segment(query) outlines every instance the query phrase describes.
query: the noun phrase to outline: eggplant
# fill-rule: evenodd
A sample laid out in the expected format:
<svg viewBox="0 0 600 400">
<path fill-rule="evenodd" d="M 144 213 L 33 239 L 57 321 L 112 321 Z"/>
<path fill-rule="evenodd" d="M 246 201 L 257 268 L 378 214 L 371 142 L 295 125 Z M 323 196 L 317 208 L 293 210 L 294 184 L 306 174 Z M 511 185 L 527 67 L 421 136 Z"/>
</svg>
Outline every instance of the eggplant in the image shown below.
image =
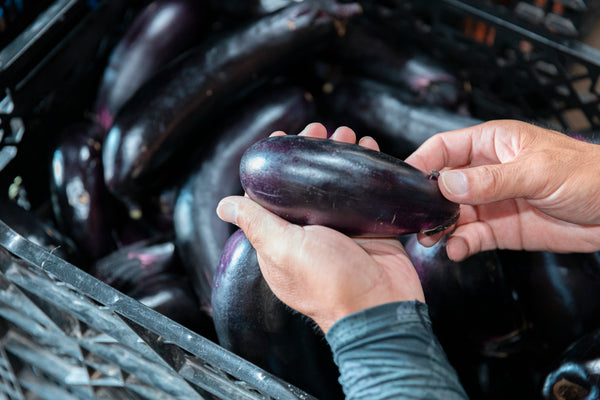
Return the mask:
<svg viewBox="0 0 600 400">
<path fill-rule="evenodd" d="M 404 247 L 419 276 L 431 317 L 433 330 L 445 351 L 450 362 L 456 370 L 470 398 L 476 399 L 533 398 L 525 394 L 536 395 L 539 382 L 535 379 L 537 365 L 532 351 L 533 343 L 529 325 L 521 307 L 514 287 L 504 272 L 504 266 L 497 251 L 487 251 L 476 254 L 461 262 L 454 262 L 447 257 L 446 250 L 447 235 L 432 247 L 424 247 L 418 241 L 416 235 L 410 235 L 406 240 Z"/>
<path fill-rule="evenodd" d="M 190 147 L 191 139 L 195 139 L 200 148 L 213 139 L 211 135 L 202 130 L 212 120 L 225 113 L 227 109 L 282 69 L 282 67 L 301 57 L 310 57 L 334 32 L 334 22 L 361 11 L 358 4 L 339 4 L 333 1 L 306 0 L 283 9 L 231 32 L 226 36 L 205 46 L 196 47 L 172 62 L 143 86 L 123 107 L 108 134 L 103 153 L 106 183 L 112 192 L 124 199 L 131 198 L 150 187 L 158 185 L 169 169 L 169 162 L 177 151 Z"/>
<path fill-rule="evenodd" d="M 456 73 L 436 59 L 409 43 L 389 40 L 389 33 L 366 25 L 360 19 L 354 19 L 346 25 L 345 34 L 336 38 L 327 59 L 341 65 L 343 69 L 350 73 L 367 77 L 388 85 L 402 88 L 411 93 L 410 98 L 414 104 L 420 104 L 443 107 L 449 109 L 456 109 L 463 103 L 466 97 L 462 82 L 458 79 Z"/>
<path fill-rule="evenodd" d="M 209 3 L 212 9 L 218 12 L 218 13 L 233 17 L 233 18 L 244 19 L 254 18 L 267 15 L 271 13 L 275 12 L 298 1 L 296 0 L 210 0 Z"/>
<path fill-rule="evenodd" d="M 196 43 L 202 34 L 202 27 L 206 25 L 206 13 L 195 0 L 155 0 L 138 13 L 134 20 L 112 52 L 105 70 L 98 90 L 95 108 L 96 118 L 107 131 L 112 124 L 115 116 L 122 106 L 136 91 L 145 82 L 169 62 Z"/>
<path fill-rule="evenodd" d="M 49 218 L 43 213 L 32 210 L 26 210 L 12 201 L 0 196 L 0 219 L 16 232 L 30 241 L 42 247 L 56 255 L 72 263 L 78 263 L 81 257 L 73 240 L 56 228 Z"/>
<path fill-rule="evenodd" d="M 447 239 L 446 235 L 432 247 L 425 247 L 418 242 L 416 235 L 412 235 L 405 244 L 405 249 L 420 278 L 434 327 L 441 343 L 451 346 L 466 345 L 473 352 L 487 356 L 504 357 L 508 354 L 520 351 L 519 346 L 528 333 L 525 317 L 520 307 L 517 294 L 511 283 L 505 276 L 502 263 L 496 251 L 483 252 L 473 255 L 461 262 L 454 262 L 447 257 L 445 246 Z"/>
<path fill-rule="evenodd" d="M 459 206 L 443 197 L 439 189 L 436 177 L 422 172 L 408 164 L 389 155 L 354 144 L 344 143 L 332 140 L 291 135 L 262 139 L 247 149 L 240 162 L 240 180 L 247 195 L 261 205 L 290 222 L 303 225 L 324 225 L 350 235 L 375 236 L 396 236 L 401 234 L 420 232 L 432 234 L 445 230 L 457 220 L 459 215 Z"/>
<path fill-rule="evenodd" d="M 104 131 L 101 126 L 92 122 L 82 122 L 68 127 L 63 133 L 53 153 L 50 182 L 51 200 L 56 220 L 61 231 L 66 233 L 75 243 L 88 262 L 95 260 L 100 257 L 115 249 L 116 245 L 112 237 L 112 218 L 113 212 L 112 199 L 104 183 L 102 160 L 102 143 Z"/>
<path fill-rule="evenodd" d="M 598 367 L 600 364 L 600 330 L 595 330 L 579 338 L 565 350 L 560 359 L 546 376 L 542 390 L 543 398 L 547 400 L 590 400 L 600 398 L 600 370 Z"/>
<path fill-rule="evenodd" d="M 261 273 L 256 252 L 242 231 L 238 229 L 226 242 L 218 268 L 214 276 L 212 295 L 213 318 L 220 345 L 271 373 L 321 399 L 344 399 L 341 387 L 337 381 L 339 374 L 331 352 L 320 330 L 316 329 L 309 319 L 286 306 L 271 291 Z"/>
<path fill-rule="evenodd" d="M 195 331 L 212 340 L 217 340 L 211 318 L 201 311 L 195 295 L 177 254 L 174 241 L 168 237 L 161 236 L 130 244 L 112 252 L 99 260 L 94 264 L 91 274 L 107 284 L 177 322 Z"/>
<path fill-rule="evenodd" d="M 469 127 L 484 122 L 474 118 L 463 116 L 440 107 L 430 106 L 419 106 L 412 103 L 412 94 L 406 90 L 396 89 L 387 84 L 380 83 L 370 79 L 349 77 L 334 84 L 331 92 L 319 96 L 318 100 L 337 125 L 346 125 L 357 131 L 361 136 L 370 135 L 378 141 L 381 149 L 387 153 L 403 159 L 416 150 L 423 142 L 436 133 Z"/>
<path fill-rule="evenodd" d="M 539 349 L 539 358 L 548 362 L 555 360 L 566 347 L 578 338 L 600 327 L 597 310 L 600 302 L 600 253 L 575 253 L 561 254 L 549 252 L 520 252 L 512 256 L 513 262 L 506 265 L 506 271 L 518 294 L 522 308 L 531 324 Z"/>
<path fill-rule="evenodd" d="M 224 197 L 243 193 L 239 177 L 239 164 L 245 150 L 252 144 L 275 130 L 283 130 L 287 132 L 297 131 L 313 120 L 315 111 L 314 104 L 303 89 L 287 86 L 276 86 L 270 90 L 252 97 L 239 111 L 235 118 L 216 127 L 213 133 L 217 139 L 198 159 L 199 163 L 192 171 L 187 181 L 179 191 L 174 211 L 174 223 L 177 247 L 203 307 L 210 313 L 210 293 L 213 276 L 218 264 L 224 246 L 232 231 L 232 226 L 219 219 L 215 212 L 218 202 Z"/>
</svg>

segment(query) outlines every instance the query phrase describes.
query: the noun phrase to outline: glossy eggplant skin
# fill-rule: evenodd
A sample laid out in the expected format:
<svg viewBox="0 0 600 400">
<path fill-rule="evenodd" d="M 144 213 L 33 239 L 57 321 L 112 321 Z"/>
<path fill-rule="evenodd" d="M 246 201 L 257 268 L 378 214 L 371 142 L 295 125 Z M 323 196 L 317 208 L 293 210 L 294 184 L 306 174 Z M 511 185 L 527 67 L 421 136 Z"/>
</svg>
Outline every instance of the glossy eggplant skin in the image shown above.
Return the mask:
<svg viewBox="0 0 600 400">
<path fill-rule="evenodd" d="M 544 400 L 590 400 L 600 398 L 600 371 L 597 366 L 600 362 L 600 330 L 595 330 L 585 335 L 578 339 L 565 350 L 560 359 L 546 376 L 542 392 Z"/>
<path fill-rule="evenodd" d="M 303 89 L 290 86 L 277 86 L 268 91 L 258 93 L 250 98 L 245 106 L 240 108 L 234 119 L 215 128 L 214 134 L 217 139 L 198 159 L 199 163 L 190 174 L 189 178 L 179 191 L 174 212 L 174 224 L 177 248 L 195 288 L 203 308 L 210 312 L 210 294 L 213 277 L 226 241 L 232 233 L 232 226 L 218 218 L 215 211 L 218 203 L 225 196 L 243 194 L 239 178 L 239 164 L 245 150 L 252 144 L 276 130 L 282 130 L 286 132 L 296 132 L 315 119 L 314 104 Z"/>
<path fill-rule="evenodd" d="M 206 12 L 200 7 L 199 2 L 191 0 L 155 0 L 141 10 L 114 49 L 110 57 L 99 87 L 95 109 L 96 118 L 103 127 L 108 130 L 112 124 L 115 116 L 122 106 L 135 92 L 141 85 L 165 65 L 197 42 L 202 32 L 202 27 L 206 25 L 205 16 Z"/>
<path fill-rule="evenodd" d="M 340 4 L 315 0 L 305 0 L 262 18 L 234 31 L 207 47 L 201 46 L 187 52 L 169 65 L 144 85 L 123 107 L 108 134 L 103 154 L 105 170 L 105 180 L 110 190 L 117 195 L 130 196 L 159 181 L 173 155 L 193 138 L 202 146 L 213 137 L 202 131 L 208 121 L 224 114 L 227 108 L 259 86 L 271 76 L 278 73 L 282 67 L 301 55 L 305 57 L 318 49 L 323 42 L 334 34 L 334 22 L 338 16 L 344 17 L 360 11 L 358 4 Z"/>
<path fill-rule="evenodd" d="M 433 329 L 471 399 L 531 398 L 526 393 L 534 395 L 539 386 L 532 376 L 537 366 L 529 349 L 531 345 L 531 336 L 528 324 L 512 285 L 505 274 L 503 265 L 496 251 L 478 253 L 461 262 L 454 262 L 447 257 L 445 245 L 448 237 L 444 237 L 432 247 L 421 246 L 415 235 L 410 235 L 406 240 L 405 249 L 419 276 L 430 313 Z"/>
<path fill-rule="evenodd" d="M 51 223 L 51 218 L 36 212 L 35 210 L 26 210 L 11 200 L 0 196 L 0 219 L 12 229 L 20 235 L 60 257 L 72 263 L 79 263 L 81 260 L 80 255 L 76 246 L 72 239 L 65 235 Z"/>
<path fill-rule="evenodd" d="M 212 296 L 213 318 L 220 345 L 294 385 L 321 399 L 343 399 L 343 393 L 337 379 L 339 374 L 333 360 L 331 352 L 322 335 L 306 317 L 294 311 L 277 299 L 268 286 L 261 273 L 256 252 L 242 231 L 238 229 L 227 241 L 216 273 L 214 277 Z"/>
<path fill-rule="evenodd" d="M 333 92 L 319 97 L 327 112 L 335 121 L 337 125 L 346 125 L 352 128 L 361 136 L 370 135 L 379 142 L 381 150 L 402 159 L 406 158 L 420 146 L 423 142 L 436 133 L 470 127 L 484 122 L 477 119 L 460 115 L 440 107 L 413 104 L 413 96 L 409 91 L 392 88 L 388 85 L 370 79 L 360 78 L 347 78 L 333 84 Z"/>
<path fill-rule="evenodd" d="M 345 34 L 336 38 L 328 59 L 342 65 L 342 69 L 352 74 L 368 77 L 393 87 L 403 88 L 409 92 L 411 101 L 415 104 L 435 106 L 451 109 L 455 109 L 464 101 L 465 95 L 462 83 L 450 69 L 432 57 L 407 43 L 397 43 L 400 41 L 391 41 L 386 37 L 389 33 L 368 25 L 360 19 L 354 19 L 347 24 Z"/>
<path fill-rule="evenodd" d="M 92 275 L 116 289 L 189 328 L 212 340 L 217 340 L 211 318 L 201 311 L 197 300 L 190 283 L 186 276 L 176 251 L 174 241 L 168 237 L 157 237 L 130 244 L 112 252 L 96 262 L 91 271 Z"/>
<path fill-rule="evenodd" d="M 525 319 L 518 303 L 516 292 L 504 274 L 503 266 L 496 251 L 478 253 L 461 262 L 454 262 L 447 257 L 445 246 L 448 237 L 444 237 L 432 247 L 422 246 L 417 240 L 416 235 L 412 235 L 405 245 L 405 249 L 415 268 L 421 281 L 433 324 L 440 330 L 439 336 L 450 339 L 445 343 L 451 343 L 460 341 L 471 346 L 474 351 L 487 355 L 504 356 L 511 351 L 503 344 L 512 343 L 525 334 Z"/>
<path fill-rule="evenodd" d="M 514 256 L 515 262 L 511 265 L 507 265 L 507 274 L 518 292 L 523 310 L 531 322 L 540 353 L 539 358 L 551 363 L 569 345 L 581 336 L 600 328 L 600 321 L 598 317 L 598 304 L 600 304 L 600 253 L 576 253 L 562 254 L 547 252 L 527 252 Z"/>
<path fill-rule="evenodd" d="M 436 179 L 389 155 L 354 144 L 338 142 L 333 140 L 290 135 L 262 139 L 253 145 L 245 152 L 240 165 L 240 178 L 246 194 L 261 205 L 290 222 L 303 225 L 324 225 L 350 235 L 373 236 L 396 236 L 401 234 L 420 232 L 432 234 L 446 229 L 457 220 L 460 206 L 445 199 L 441 193 Z"/>
<path fill-rule="evenodd" d="M 61 230 L 71 237 L 88 262 L 98 259 L 116 248 L 112 235 L 112 222 L 113 208 L 111 204 L 112 199 L 104 183 L 102 160 L 102 142 L 104 131 L 100 125 L 90 122 L 83 122 L 71 126 L 64 131 L 53 153 L 50 182 L 51 194 L 51 200 L 55 217 Z"/>
</svg>

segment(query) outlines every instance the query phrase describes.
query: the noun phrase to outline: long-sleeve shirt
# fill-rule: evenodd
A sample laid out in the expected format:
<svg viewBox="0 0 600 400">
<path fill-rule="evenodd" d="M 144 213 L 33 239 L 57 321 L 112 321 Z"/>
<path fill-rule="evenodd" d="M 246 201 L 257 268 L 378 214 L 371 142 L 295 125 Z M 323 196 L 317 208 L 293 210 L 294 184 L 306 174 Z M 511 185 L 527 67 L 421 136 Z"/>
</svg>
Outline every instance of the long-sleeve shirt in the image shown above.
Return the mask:
<svg viewBox="0 0 600 400">
<path fill-rule="evenodd" d="M 450 364 L 442 348 L 432 330 L 427 305 L 417 301 L 389 303 L 349 315 L 336 322 L 327 333 L 326 338 L 333 352 L 334 359 L 340 371 L 340 381 L 347 400 L 417 399 L 422 400 L 468 400 L 467 396 L 454 369 Z"/>
</svg>

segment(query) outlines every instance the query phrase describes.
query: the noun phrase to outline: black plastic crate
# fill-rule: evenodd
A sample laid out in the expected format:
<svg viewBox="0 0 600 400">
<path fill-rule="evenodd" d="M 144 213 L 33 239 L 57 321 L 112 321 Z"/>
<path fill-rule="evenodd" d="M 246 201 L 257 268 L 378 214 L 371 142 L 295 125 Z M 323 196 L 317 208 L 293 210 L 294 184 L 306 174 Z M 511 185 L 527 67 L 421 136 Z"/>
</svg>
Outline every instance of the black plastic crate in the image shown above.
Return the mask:
<svg viewBox="0 0 600 400">
<path fill-rule="evenodd" d="M 0 222 L 0 398 L 23 399 L 312 399 L 307 394 L 99 281 L 58 257 L 28 241 Z M 482 119 L 515 118 L 543 123 L 574 130 L 600 129 L 599 95 L 600 51 L 580 42 L 595 21 L 599 3 L 585 0 L 539 1 L 380 0 L 363 2 L 367 17 L 395 33 L 395 41 L 412 40 L 429 52 L 458 67 L 470 95 L 473 114 Z M 75 77 L 99 73 L 88 69 L 107 56 L 111 38 L 105 27 L 118 25 L 126 16 L 127 2 L 114 1 L 57 0 L 40 12 L 35 21 L 0 51 L 0 172 L 8 168 L 21 174 L 27 166 L 19 163 L 17 152 L 32 152 L 43 138 L 35 122 L 39 116 L 69 110 L 72 104 L 61 104 L 62 97 L 94 96 L 89 91 L 97 81 L 81 86 Z M 73 49 L 82 50 L 73 58 Z M 564 28 L 573 25 L 575 31 Z"/>
<path fill-rule="evenodd" d="M 233 399 L 262 400 L 275 399 L 314 399 L 307 394 L 138 302 L 126 296 L 14 232 L 5 223 L 0 222 L 0 398 L 13 400 L 30 399 L 193 399 Z"/>
<path fill-rule="evenodd" d="M 431 0 L 424 2 L 416 0 L 384 0 L 367 3 L 366 9 L 374 23 L 398 33 L 396 40 L 403 41 L 410 40 L 447 62 L 457 67 L 470 95 L 470 104 L 473 114 L 480 119 L 512 118 L 549 125 L 560 129 L 581 131 L 600 130 L 600 111 L 598 99 L 600 94 L 600 50 L 585 44 L 582 40 L 569 37 L 523 18 L 511 6 L 480 0 Z M 580 12 L 586 16 L 585 24 L 591 26 L 597 19 L 597 13 L 589 11 Z M 600 3 L 590 1 L 597 10 Z"/>
</svg>

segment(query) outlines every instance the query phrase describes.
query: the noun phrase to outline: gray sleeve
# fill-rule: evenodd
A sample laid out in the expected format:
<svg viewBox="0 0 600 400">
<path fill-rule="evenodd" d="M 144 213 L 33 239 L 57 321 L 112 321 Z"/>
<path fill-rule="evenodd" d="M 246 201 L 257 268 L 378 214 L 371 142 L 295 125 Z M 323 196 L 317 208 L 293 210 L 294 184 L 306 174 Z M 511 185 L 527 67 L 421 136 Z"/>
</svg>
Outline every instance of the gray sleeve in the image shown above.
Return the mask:
<svg viewBox="0 0 600 400">
<path fill-rule="evenodd" d="M 386 304 L 358 312 L 345 317 L 335 323 L 327 333 L 326 338 L 333 352 L 334 359 L 340 371 L 340 380 L 347 400 L 415 399 L 424 400 L 463 400 L 468 399 L 455 371 L 449 363 L 443 350 L 432 331 L 427 305 L 417 301 Z"/>
</svg>

